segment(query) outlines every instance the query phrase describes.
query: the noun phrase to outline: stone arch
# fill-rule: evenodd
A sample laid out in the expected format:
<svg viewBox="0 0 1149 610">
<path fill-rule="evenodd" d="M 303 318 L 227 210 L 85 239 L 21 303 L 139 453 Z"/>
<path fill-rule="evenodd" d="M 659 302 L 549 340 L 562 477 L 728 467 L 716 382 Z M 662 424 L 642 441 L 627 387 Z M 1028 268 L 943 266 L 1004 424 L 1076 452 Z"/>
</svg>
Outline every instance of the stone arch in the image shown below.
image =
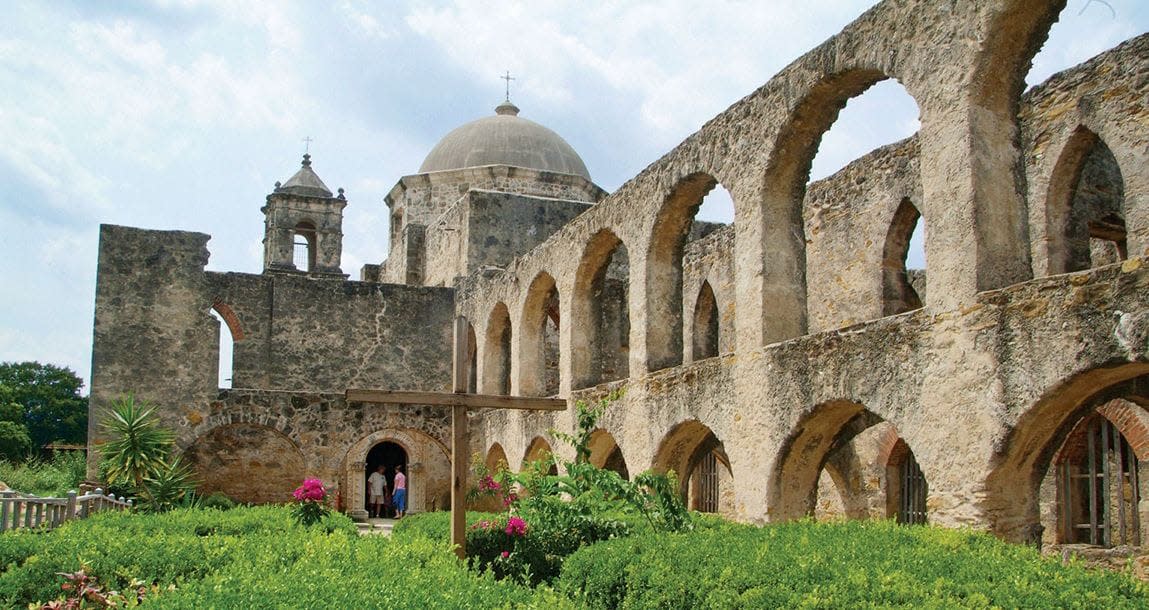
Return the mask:
<svg viewBox="0 0 1149 610">
<path fill-rule="evenodd" d="M 610 229 L 602 229 L 591 237 L 584 249 L 576 272 L 575 281 L 571 294 L 570 347 L 571 389 L 591 387 L 600 383 L 629 377 L 629 259 L 626 245 Z"/>
<path fill-rule="evenodd" d="M 509 461 L 505 451 L 500 443 L 495 442 L 489 448 L 484 459 L 484 464 L 488 471 L 492 472 L 496 472 L 500 470 L 509 468 Z"/>
<path fill-rule="evenodd" d="M 653 224 L 646 260 L 645 296 L 646 316 L 645 337 L 647 358 L 645 365 L 649 372 L 683 364 L 683 293 L 683 252 L 693 220 L 706 195 L 718 185 L 716 178 L 706 172 L 695 172 L 685 176 L 672 188 L 660 207 Z"/>
<path fill-rule="evenodd" d="M 707 425 L 696 419 L 690 419 L 677 424 L 668 431 L 659 444 L 652 466 L 656 472 L 667 472 L 673 470 L 677 476 L 680 492 L 691 509 L 733 515 L 733 477 L 731 464 L 722 442 Z M 713 479 L 707 482 L 704 478 Z"/>
<path fill-rule="evenodd" d="M 921 217 L 920 212 L 908 197 L 904 197 L 899 204 L 888 229 L 883 249 L 882 262 L 882 316 L 894 315 L 922 307 L 922 300 L 912 284 L 906 265 L 906 261 L 909 250 L 911 237 Z"/>
<path fill-rule="evenodd" d="M 629 479 L 629 470 L 621 450 L 612 434 L 604 428 L 599 428 L 592 431 L 589 442 L 589 463 L 597 467 L 616 472 L 624 479 Z"/>
<path fill-rule="evenodd" d="M 536 436 L 529 443 L 521 464 L 520 470 L 525 470 L 530 463 L 547 459 L 552 460 L 547 474 L 557 475 L 557 467 L 553 460 L 554 453 L 550 444 L 546 439 L 541 436 Z"/>
<path fill-rule="evenodd" d="M 1069 137 L 1052 171 L 1046 198 L 1046 234 L 1049 274 L 1055 274 L 1086 269 L 1091 266 L 1090 241 L 1099 225 L 1103 235 L 1117 244 L 1118 256 L 1123 259 L 1126 255 L 1123 201 L 1124 197 L 1124 184 L 1120 167 L 1104 140 L 1088 128 L 1079 125 Z M 1084 194 L 1081 192 L 1086 169 L 1115 172 L 1114 183 L 1108 186 L 1113 190 L 1098 207 L 1093 196 L 1094 204 L 1087 211 L 1077 204 Z"/>
<path fill-rule="evenodd" d="M 240 502 L 265 503 L 287 502 L 292 500 L 291 494 L 308 471 L 303 452 L 295 441 L 273 427 L 255 423 L 239 422 L 214 427 L 198 437 L 181 455 L 193 466 L 200 484 L 197 488 L 200 494 L 222 493 Z"/>
<path fill-rule="evenodd" d="M 767 495 L 769 513 L 771 521 L 781 521 L 799 518 L 813 514 L 816 506 L 818 481 L 831 453 L 872 427 L 884 423 L 883 419 L 857 402 L 846 400 L 833 400 L 818 405 L 800 419 L 782 446 L 774 462 Z"/>
<path fill-rule="evenodd" d="M 518 396 L 553 396 L 558 394 L 560 382 L 559 375 L 559 294 L 554 278 L 543 270 L 535 278 L 528 289 L 523 308 L 519 334 L 518 365 Z"/>
<path fill-rule="evenodd" d="M 245 339 L 246 335 L 244 331 L 239 317 L 231 306 L 221 298 L 217 297 L 213 301 L 211 307 L 220 317 L 226 324 L 231 334 L 233 341 L 237 342 Z"/>
<path fill-rule="evenodd" d="M 384 428 L 364 436 L 350 446 L 343 458 L 341 470 L 341 490 L 344 506 L 351 507 L 348 512 L 353 519 L 367 519 L 366 511 L 359 507 L 365 506 L 365 471 L 368 452 L 377 445 L 384 442 L 394 443 L 403 449 L 408 458 L 408 513 L 444 510 L 450 507 L 451 467 L 448 449 L 441 441 L 421 431 L 407 428 Z"/>
<path fill-rule="evenodd" d="M 1056 453 L 1078 422 L 1096 407 L 1127 393 L 1130 381 L 1149 374 L 1149 363 L 1139 362 L 1131 363 L 1125 362 L 1099 366 L 1082 371 L 1047 389 L 1039 399 L 1021 415 L 1000 444 L 1001 449 L 986 480 L 985 512 L 992 531 L 1005 539 L 1020 542 L 1032 540 L 1041 521 L 1040 510 L 1041 484 L 1053 461 Z"/>
<path fill-rule="evenodd" d="M 482 385 L 481 391 L 486 394 L 509 395 L 511 390 L 511 349 L 512 333 L 510 317 L 507 307 L 503 302 L 498 302 L 494 307 L 489 317 L 485 334 Z"/>
<path fill-rule="evenodd" d="M 719 352 L 719 309 L 716 297 L 709 280 L 703 282 L 695 300 L 692 343 L 692 360 L 696 361 L 717 356 Z"/>
<path fill-rule="evenodd" d="M 767 161 L 761 201 L 762 213 L 757 221 L 766 263 L 763 267 L 762 288 L 763 343 L 773 343 L 807 333 L 806 246 L 805 226 L 802 210 L 810 168 L 823 134 L 830 128 L 849 99 L 860 95 L 876 83 L 888 79 L 889 75 L 876 68 L 855 68 L 826 76 L 807 91 L 780 131 Z"/>
<path fill-rule="evenodd" d="M 1028 69 L 1065 4 L 1064 0 L 1053 2 L 1030 2 L 1026 0 L 1010 0 L 997 5 L 996 13 L 990 16 L 985 33 L 979 37 L 983 47 L 974 61 L 969 102 L 967 138 L 970 188 L 968 195 L 973 208 L 968 217 L 974 225 L 973 259 L 976 267 L 973 287 L 979 291 L 1000 288 L 1032 277 L 1027 220 L 1024 198 L 1019 186 L 1024 184 L 1024 161 L 1018 146 L 1018 111 Z"/>
</svg>

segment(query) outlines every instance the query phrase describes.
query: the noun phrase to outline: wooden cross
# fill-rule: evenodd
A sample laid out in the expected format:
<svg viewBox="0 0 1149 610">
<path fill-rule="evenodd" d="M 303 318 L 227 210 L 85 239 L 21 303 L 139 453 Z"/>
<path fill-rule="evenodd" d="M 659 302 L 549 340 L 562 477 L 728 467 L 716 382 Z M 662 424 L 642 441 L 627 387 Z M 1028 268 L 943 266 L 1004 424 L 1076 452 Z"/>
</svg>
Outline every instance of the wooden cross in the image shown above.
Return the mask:
<svg viewBox="0 0 1149 610">
<path fill-rule="evenodd" d="M 452 408 L 452 428 L 451 451 L 452 476 L 451 499 L 451 540 L 460 559 L 466 556 L 465 524 L 466 492 L 469 440 L 467 422 L 467 409 L 488 408 L 556 411 L 565 410 L 567 405 L 565 399 L 534 398 L 473 394 L 467 393 L 469 354 L 467 320 L 461 316 L 456 318 L 454 332 L 453 367 L 453 393 L 434 392 L 347 389 L 345 396 L 348 402 L 382 403 L 445 406 Z"/>
</svg>

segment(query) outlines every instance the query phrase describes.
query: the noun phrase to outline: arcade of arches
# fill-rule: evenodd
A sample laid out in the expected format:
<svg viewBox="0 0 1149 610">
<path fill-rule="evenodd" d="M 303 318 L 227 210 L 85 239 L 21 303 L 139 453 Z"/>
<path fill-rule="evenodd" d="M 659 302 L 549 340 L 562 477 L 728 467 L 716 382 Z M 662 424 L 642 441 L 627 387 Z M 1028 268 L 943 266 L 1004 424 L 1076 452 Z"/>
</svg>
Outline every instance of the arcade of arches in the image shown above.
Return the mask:
<svg viewBox="0 0 1149 610">
<path fill-rule="evenodd" d="M 1008 540 L 1099 545 L 1144 544 L 1149 531 L 1149 158 L 1149 35 L 1143 34 L 1025 91 L 1025 73 L 1064 3 L 1049 1 L 882 2 L 727 109 L 609 194 L 594 184 L 580 156 L 557 134 L 519 117 L 513 103 L 449 133 L 419 173 L 401 177 L 385 199 L 394 226 L 385 262 L 365 265 L 354 280 L 340 269 L 345 197 L 326 188 L 309 159 L 265 200 L 265 267 L 261 274 L 209 272 L 207 234 L 102 226 L 93 351 L 92 414 L 127 391 L 156 402 L 209 489 L 256 501 L 280 501 L 303 476 L 319 476 L 337 488 L 344 511 L 362 512 L 367 468 L 407 461 L 413 512 L 447 507 L 449 418 L 429 405 L 356 403 L 348 389 L 452 390 L 452 330 L 458 316 L 467 319 L 466 387 L 474 393 L 594 401 L 622 389 L 592 437 L 591 461 L 629 478 L 649 469 L 676 472 L 690 507 L 756 523 L 802 518 L 875 518 L 987 529 Z M 823 179 L 808 180 L 823 134 L 849 117 L 841 108 L 880 82 L 894 83 L 920 115 L 917 134 L 870 151 Z M 552 451 L 573 458 L 546 431 L 574 432 L 574 412 L 523 413 L 491 409 L 470 414 L 471 450 L 489 466 L 519 467 Z M 213 308 L 232 332 L 232 389 L 218 387 L 221 322 L 207 314 Z M 700 216 L 708 196 L 726 194 L 728 217 Z M 516 137 L 499 139 L 489 126 L 502 125 Z"/>
</svg>

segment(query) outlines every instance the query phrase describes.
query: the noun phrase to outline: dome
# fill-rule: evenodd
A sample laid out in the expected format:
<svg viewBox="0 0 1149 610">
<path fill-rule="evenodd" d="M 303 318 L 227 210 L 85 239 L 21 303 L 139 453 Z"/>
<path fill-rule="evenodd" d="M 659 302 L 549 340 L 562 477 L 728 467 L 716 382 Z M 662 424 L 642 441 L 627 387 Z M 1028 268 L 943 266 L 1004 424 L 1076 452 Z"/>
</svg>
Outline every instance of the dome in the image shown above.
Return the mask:
<svg viewBox="0 0 1149 610">
<path fill-rule="evenodd" d="M 506 100 L 496 108 L 496 115 L 483 118 L 465 124 L 448 133 L 431 151 L 420 166 L 419 173 L 423 173 L 491 165 L 508 165 L 544 171 L 577 175 L 590 180 L 590 176 L 582 159 L 566 141 L 553 131 L 537 123 L 517 116 L 519 109 Z"/>
</svg>

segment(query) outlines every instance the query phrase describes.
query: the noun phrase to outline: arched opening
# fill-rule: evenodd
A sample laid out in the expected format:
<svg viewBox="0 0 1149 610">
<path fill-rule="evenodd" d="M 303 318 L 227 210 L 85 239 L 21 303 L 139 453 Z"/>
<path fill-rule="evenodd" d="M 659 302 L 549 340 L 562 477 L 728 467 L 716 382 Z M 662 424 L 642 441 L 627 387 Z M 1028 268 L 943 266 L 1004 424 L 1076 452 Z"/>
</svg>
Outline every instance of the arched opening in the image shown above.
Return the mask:
<svg viewBox="0 0 1149 610">
<path fill-rule="evenodd" d="M 825 469 L 832 476 L 836 473 L 840 476 L 834 481 L 842 498 L 843 516 L 853 518 L 894 516 L 886 511 L 889 499 L 920 493 L 921 503 L 910 507 L 925 515 L 924 493 L 929 489 L 919 468 L 913 472 L 915 487 L 900 488 L 894 478 L 901 475 L 900 469 L 893 473 L 884 467 L 890 464 L 916 466 L 916 462 L 904 461 L 909 449 L 890 460 L 891 448 L 900 440 L 894 426 L 856 402 L 837 400 L 819 405 L 801 419 L 784 445 L 771 477 L 769 500 L 771 520 L 788 520 L 816 514 L 819 491 L 819 481 Z"/>
<path fill-rule="evenodd" d="M 883 250 L 882 267 L 882 312 L 884 316 L 893 315 L 921 308 L 924 300 L 922 296 L 925 290 L 925 269 L 909 269 L 907 264 L 913 237 L 919 226 L 920 213 L 909 198 L 903 198 L 896 211 L 888 230 Z"/>
<path fill-rule="evenodd" d="M 1142 471 L 1143 465 L 1129 440 L 1117 424 L 1108 417 L 1115 415 L 1117 422 L 1136 429 L 1143 435 L 1145 431 L 1144 422 L 1149 420 L 1149 412 L 1128 401 L 1115 400 L 1081 419 L 1069 434 L 1059 450 L 1054 461 L 1055 468 L 1046 476 L 1056 476 L 1057 500 L 1057 540 L 1062 543 L 1104 546 L 1131 545 L 1139 546 L 1142 542 L 1140 501 L 1143 496 L 1143 480 L 1149 473 Z"/>
<path fill-rule="evenodd" d="M 715 189 L 718 183 L 714 176 L 700 172 L 685 176 L 673 189 L 663 204 L 654 223 L 647 261 L 645 295 L 647 311 L 646 337 L 647 369 L 652 371 L 683 364 L 683 312 L 690 307 L 694 294 L 684 303 L 683 286 L 687 271 L 698 268 L 697 262 L 708 252 L 706 238 L 724 227 L 722 223 L 694 221 L 705 202 L 709 208 L 730 205 L 727 216 L 715 210 L 706 210 L 709 217 L 733 217 L 732 199 L 726 189 Z"/>
<path fill-rule="evenodd" d="M 605 229 L 592 236 L 584 251 L 576 275 L 571 304 L 571 389 L 579 389 L 629 377 L 629 351 L 630 330 L 629 307 L 629 260 L 626 247 L 613 232 Z"/>
<path fill-rule="evenodd" d="M 520 470 L 525 470 L 533 464 L 539 462 L 545 462 L 549 464 L 545 470 L 546 474 L 554 476 L 558 474 L 553 452 L 550 444 L 543 437 L 539 436 L 531 440 L 524 455 Z"/>
<path fill-rule="evenodd" d="M 501 302 L 496 304 L 488 320 L 484 352 L 483 393 L 499 395 L 509 395 L 511 387 L 510 381 L 511 377 L 511 326 L 509 313 L 505 304 Z"/>
<path fill-rule="evenodd" d="M 1149 454 L 1149 445 L 1143 443 L 1149 436 L 1138 429 L 1149 431 L 1149 421 L 1142 407 L 1123 409 L 1119 412 L 1108 412 L 1114 399 L 1122 399 L 1134 405 L 1149 404 L 1149 363 L 1127 363 L 1093 368 L 1082 372 L 1045 391 L 1040 400 L 1022 414 L 1003 443 L 1003 450 L 986 482 L 987 494 L 984 504 L 993 532 L 1011 541 L 1055 543 L 1066 539 L 1059 523 L 1074 521 L 1058 513 L 1073 502 L 1058 501 L 1059 489 L 1064 490 L 1071 486 L 1070 481 L 1058 482 L 1059 463 L 1076 464 L 1069 474 L 1082 474 L 1081 463 L 1076 457 L 1090 453 L 1075 453 L 1073 439 L 1087 445 L 1088 419 L 1096 412 L 1117 425 L 1118 432 L 1131 444 L 1140 469 Z M 1099 469 L 1111 456 L 1093 452 L 1095 463 Z M 1138 480 L 1143 483 L 1149 473 L 1140 473 Z M 1148 497 L 1142 486 L 1138 492 L 1141 498 Z M 1143 513 L 1138 518 L 1143 524 L 1149 516 Z M 1120 447 L 1110 435 L 1110 447 Z M 1121 489 L 1115 482 L 1111 482 L 1111 490 Z M 1080 487 L 1078 491 L 1087 491 L 1088 487 Z"/>
<path fill-rule="evenodd" d="M 1127 259 L 1126 233 L 1124 215 L 1124 183 L 1119 165 L 1105 142 L 1086 127 L 1078 127 L 1068 141 L 1053 170 L 1047 200 L 1047 232 L 1049 248 L 1049 269 L 1052 274 L 1083 270 Z"/>
<path fill-rule="evenodd" d="M 899 524 L 923 524 L 927 522 L 926 500 L 928 495 L 928 485 L 919 465 L 904 439 L 898 438 L 886 464 L 887 498 L 887 517 L 896 519 Z"/>
<path fill-rule="evenodd" d="M 235 343 L 244 339 L 245 335 L 238 317 L 232 308 L 220 299 L 215 299 L 209 312 L 220 324 L 221 328 L 217 331 L 218 335 L 218 356 L 217 371 L 219 388 L 232 388 L 234 381 L 234 351 Z M 229 330 L 226 334 L 221 330 L 224 326 Z"/>
<path fill-rule="evenodd" d="M 509 462 L 502 446 L 496 442 L 489 447 L 483 459 L 483 464 L 488 473 L 494 475 L 509 468 Z M 489 512 L 497 512 L 505 509 L 501 498 L 497 495 L 486 495 L 480 494 L 471 501 L 468 506 L 469 510 Z M 471 483 L 472 487 L 478 487 L 478 482 L 473 480 Z"/>
<path fill-rule="evenodd" d="M 732 470 L 722 442 L 709 427 L 697 420 L 688 420 L 673 427 L 661 441 L 654 462 L 654 469 L 659 472 L 674 471 L 678 478 L 680 492 L 688 507 L 693 510 L 715 513 L 731 516 L 734 511 L 734 494 Z"/>
<path fill-rule="evenodd" d="M 314 223 L 307 221 L 300 221 L 293 230 L 293 263 L 296 268 L 309 272 L 314 270 L 316 265 L 316 229 Z"/>
<path fill-rule="evenodd" d="M 604 429 L 600 428 L 593 431 L 590 437 L 589 444 L 590 453 L 589 462 L 594 466 L 615 472 L 624 479 L 629 480 L 629 471 L 622 453 L 613 436 Z"/>
<path fill-rule="evenodd" d="M 307 470 L 303 454 L 292 440 L 276 429 L 256 424 L 237 423 L 217 427 L 198 439 L 183 453 L 183 457 L 194 469 L 200 483 L 196 490 L 201 494 L 222 493 L 237 501 L 256 503 L 279 503 L 292 501 L 291 491 L 299 485 L 300 478 Z"/>
<path fill-rule="evenodd" d="M 708 281 L 704 281 L 695 301 L 693 326 L 692 359 L 696 361 L 717 356 L 719 352 L 719 332 L 718 307 L 714 292 Z"/>
<path fill-rule="evenodd" d="M 392 494 L 394 490 L 394 480 L 400 466 L 406 475 L 409 471 L 407 451 L 400 444 L 390 441 L 385 441 L 377 444 L 371 448 L 367 455 L 364 475 L 364 485 L 366 486 L 369 475 L 377 470 L 380 466 L 384 467 L 384 475 L 386 479 L 386 489 Z M 394 516 L 394 507 L 389 505 L 384 506 L 384 515 L 388 517 Z M 366 497 L 363 509 L 370 511 L 372 507 L 368 505 L 370 498 Z M 407 477 L 407 485 L 409 498 L 411 494 L 410 477 Z"/>
<path fill-rule="evenodd" d="M 509 468 L 509 461 L 503 448 L 500 443 L 495 442 L 489 449 L 484 460 L 484 464 L 487 470 L 493 473 L 501 471 Z"/>
<path fill-rule="evenodd" d="M 519 368 L 519 381 L 518 394 L 525 396 L 553 396 L 559 394 L 559 294 L 553 278 L 547 272 L 540 272 L 530 286 L 525 303 L 520 331 Z"/>
</svg>

